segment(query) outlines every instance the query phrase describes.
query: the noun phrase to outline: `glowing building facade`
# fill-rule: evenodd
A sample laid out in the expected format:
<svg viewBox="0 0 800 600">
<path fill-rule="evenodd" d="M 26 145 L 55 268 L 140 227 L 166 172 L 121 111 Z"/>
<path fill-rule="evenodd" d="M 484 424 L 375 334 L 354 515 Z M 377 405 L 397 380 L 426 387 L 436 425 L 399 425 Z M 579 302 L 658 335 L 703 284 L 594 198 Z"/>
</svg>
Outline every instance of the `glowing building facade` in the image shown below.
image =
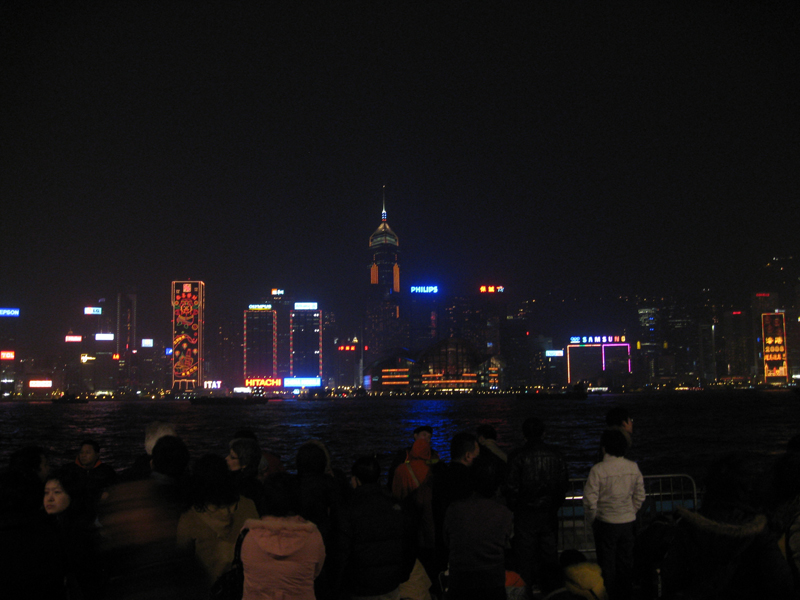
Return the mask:
<svg viewBox="0 0 800 600">
<path fill-rule="evenodd" d="M 244 379 L 261 378 L 274 378 L 278 376 L 278 331 L 277 312 L 273 310 L 271 304 L 262 304 L 258 305 L 251 305 L 244 312 Z"/>
<path fill-rule="evenodd" d="M 297 302 L 290 314 L 290 341 L 291 377 L 300 378 L 322 378 L 322 359 L 323 340 L 322 313 L 316 302 Z"/>
<path fill-rule="evenodd" d="M 203 335 L 205 294 L 203 281 L 173 281 L 172 287 L 173 331 L 172 356 L 172 390 L 191 390 L 202 388 L 203 368 Z"/>
<path fill-rule="evenodd" d="M 369 237 L 369 246 L 371 258 L 369 265 L 370 283 L 364 331 L 365 345 L 370 348 L 368 360 L 380 359 L 392 350 L 407 343 L 407 325 L 401 316 L 400 293 L 399 239 L 388 224 L 384 201 L 379 228 Z"/>
</svg>

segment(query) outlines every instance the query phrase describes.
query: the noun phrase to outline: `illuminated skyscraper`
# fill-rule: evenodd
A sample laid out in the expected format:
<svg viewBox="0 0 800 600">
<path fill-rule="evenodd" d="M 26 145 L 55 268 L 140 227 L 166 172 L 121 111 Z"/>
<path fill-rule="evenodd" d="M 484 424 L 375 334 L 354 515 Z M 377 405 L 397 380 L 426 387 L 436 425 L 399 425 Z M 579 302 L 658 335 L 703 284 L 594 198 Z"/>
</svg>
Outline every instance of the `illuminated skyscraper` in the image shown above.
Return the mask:
<svg viewBox="0 0 800 600">
<path fill-rule="evenodd" d="M 399 293 L 400 289 L 399 248 L 399 240 L 388 224 L 384 200 L 381 216 L 381 223 L 375 232 L 370 236 L 369 247 L 372 254 L 372 260 L 370 266 L 370 279 L 373 297 L 387 298 L 393 293 Z"/>
<path fill-rule="evenodd" d="M 407 327 L 402 319 L 399 294 L 400 290 L 399 241 L 397 236 L 388 225 L 384 199 L 380 225 L 370 237 L 369 244 L 371 259 L 369 266 L 370 274 L 370 283 L 364 331 L 365 344 L 369 349 L 369 360 L 379 359 L 394 348 L 405 346 L 407 342 Z"/>
<path fill-rule="evenodd" d="M 322 313 L 316 302 L 296 302 L 290 316 L 290 325 L 291 335 L 290 340 L 291 376 L 303 378 L 322 378 Z"/>
<path fill-rule="evenodd" d="M 244 378 L 276 378 L 278 371 L 278 331 L 277 314 L 270 303 L 269 304 L 251 305 L 244 313 Z"/>
<path fill-rule="evenodd" d="M 204 283 L 200 281 L 174 281 L 172 286 L 173 332 L 172 357 L 172 390 L 191 390 L 202 387 L 204 306 Z"/>
</svg>

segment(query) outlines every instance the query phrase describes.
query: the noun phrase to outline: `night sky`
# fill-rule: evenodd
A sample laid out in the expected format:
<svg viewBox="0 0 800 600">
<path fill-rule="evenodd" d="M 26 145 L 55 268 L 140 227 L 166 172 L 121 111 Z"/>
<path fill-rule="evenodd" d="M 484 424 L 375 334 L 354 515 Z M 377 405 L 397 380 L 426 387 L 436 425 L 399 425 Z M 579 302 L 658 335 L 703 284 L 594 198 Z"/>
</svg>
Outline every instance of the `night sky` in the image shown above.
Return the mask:
<svg viewBox="0 0 800 600">
<path fill-rule="evenodd" d="M 360 313 L 368 271 L 368 237 L 379 225 L 384 187 L 389 223 L 401 240 L 403 285 L 439 284 L 445 292 L 474 291 L 479 283 L 501 283 L 515 299 L 554 293 L 667 293 L 705 288 L 743 289 L 751 273 L 773 256 L 798 255 L 800 20 L 794 2 L 629 2 L 179 2 L 4 2 L 0 14 L 2 100 L 0 166 L 0 306 L 21 307 L 27 328 L 55 344 L 70 325 L 80 327 L 81 308 L 123 290 L 136 290 L 142 307 L 141 334 L 156 337 L 169 329 L 169 282 L 180 278 L 207 282 L 208 315 L 235 314 L 280 286 L 303 300 L 316 300 L 345 317 Z"/>
</svg>

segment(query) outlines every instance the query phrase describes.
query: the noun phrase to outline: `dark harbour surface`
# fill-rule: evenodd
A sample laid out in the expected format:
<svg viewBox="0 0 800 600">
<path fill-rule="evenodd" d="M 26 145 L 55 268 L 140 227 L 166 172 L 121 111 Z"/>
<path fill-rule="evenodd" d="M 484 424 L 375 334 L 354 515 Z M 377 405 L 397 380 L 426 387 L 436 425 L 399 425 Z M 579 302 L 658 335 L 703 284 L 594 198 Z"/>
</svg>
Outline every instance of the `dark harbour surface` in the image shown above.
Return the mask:
<svg viewBox="0 0 800 600">
<path fill-rule="evenodd" d="M 228 442 L 238 428 L 253 429 L 262 445 L 279 453 L 289 469 L 293 469 L 296 450 L 303 442 L 315 438 L 326 442 L 335 466 L 347 471 L 356 457 L 377 452 L 386 468 L 392 451 L 410 444 L 413 428 L 426 423 L 434 428 L 433 445 L 444 459 L 449 459 L 449 440 L 457 431 L 473 431 L 478 424 L 487 423 L 497 428 L 499 446 L 508 450 L 523 444 L 521 425 L 528 416 L 539 416 L 547 425 L 546 440 L 561 447 L 569 461 L 572 477 L 585 477 L 597 456 L 598 442 L 607 409 L 620 404 L 628 407 L 634 419 L 634 446 L 631 453 L 645 475 L 687 473 L 701 483 L 711 460 L 734 449 L 756 452 L 766 466 L 785 450 L 787 441 L 800 431 L 800 395 L 790 391 L 739 391 L 731 392 L 605 395 L 579 399 L 528 399 L 503 396 L 450 399 L 387 399 L 371 398 L 304 401 L 278 401 L 256 406 L 194 406 L 186 401 L 107 401 L 68 405 L 39 402 L 0 403 L 0 466 L 5 467 L 11 452 L 27 444 L 38 444 L 51 449 L 53 465 L 74 461 L 81 438 L 96 438 L 102 446 L 101 457 L 120 471 L 131 464 L 135 456 L 144 452 L 144 426 L 154 420 L 173 422 L 195 458 L 207 453 L 226 454 Z"/>
</svg>

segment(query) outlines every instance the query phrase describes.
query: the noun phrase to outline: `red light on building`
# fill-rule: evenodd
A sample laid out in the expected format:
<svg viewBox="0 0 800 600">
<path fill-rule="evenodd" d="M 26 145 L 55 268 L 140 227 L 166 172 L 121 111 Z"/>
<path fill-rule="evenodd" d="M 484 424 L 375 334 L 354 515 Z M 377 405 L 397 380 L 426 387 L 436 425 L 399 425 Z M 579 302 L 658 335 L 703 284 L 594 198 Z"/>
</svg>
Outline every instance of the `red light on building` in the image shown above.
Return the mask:
<svg viewBox="0 0 800 600">
<path fill-rule="evenodd" d="M 14 360 L 15 358 L 15 351 L 11 350 L 7 350 L 9 351 L 0 351 L 0 360 Z"/>
<path fill-rule="evenodd" d="M 735 315 L 740 315 L 743 313 L 740 311 L 733 311 L 732 314 Z"/>
<path fill-rule="evenodd" d="M 756 293 L 756 297 L 770 297 L 770 293 Z"/>
</svg>

